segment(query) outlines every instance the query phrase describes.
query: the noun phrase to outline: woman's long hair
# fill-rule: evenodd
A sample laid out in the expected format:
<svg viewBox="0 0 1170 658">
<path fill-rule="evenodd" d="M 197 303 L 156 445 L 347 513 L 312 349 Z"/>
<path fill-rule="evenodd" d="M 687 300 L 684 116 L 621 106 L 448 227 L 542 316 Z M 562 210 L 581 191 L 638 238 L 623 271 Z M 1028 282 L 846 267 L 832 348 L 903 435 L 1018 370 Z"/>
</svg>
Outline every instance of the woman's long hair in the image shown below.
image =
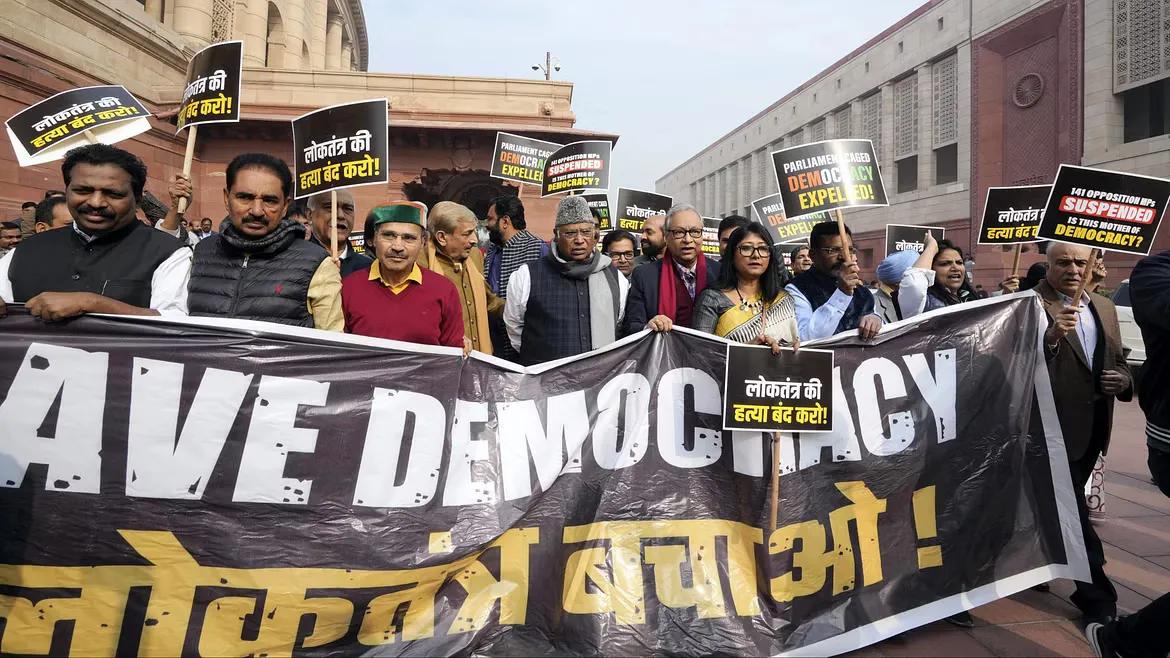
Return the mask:
<svg viewBox="0 0 1170 658">
<path fill-rule="evenodd" d="M 739 276 L 735 268 L 735 259 L 739 244 L 751 233 L 759 237 L 766 243 L 769 256 L 767 266 L 760 279 L 762 298 L 765 303 L 770 303 L 783 291 L 783 280 L 780 270 L 783 261 L 778 257 L 774 248 L 774 241 L 766 227 L 759 222 L 752 222 L 738 229 L 731 234 L 725 252 L 724 260 L 721 265 L 717 286 L 720 290 L 728 290 L 737 289 L 739 282 Z"/>
</svg>

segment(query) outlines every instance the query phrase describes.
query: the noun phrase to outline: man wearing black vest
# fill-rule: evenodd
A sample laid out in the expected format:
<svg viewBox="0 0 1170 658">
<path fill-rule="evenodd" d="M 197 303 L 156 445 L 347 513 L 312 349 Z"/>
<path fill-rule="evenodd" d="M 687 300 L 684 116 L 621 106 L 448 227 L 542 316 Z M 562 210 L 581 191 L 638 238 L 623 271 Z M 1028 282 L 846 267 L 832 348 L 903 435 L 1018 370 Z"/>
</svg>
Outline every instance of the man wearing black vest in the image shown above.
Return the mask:
<svg viewBox="0 0 1170 658">
<path fill-rule="evenodd" d="M 26 238 L 20 248 L 0 259 L 0 298 L 6 303 L 24 303 L 31 314 L 43 320 L 56 321 L 90 312 L 129 315 L 187 314 L 187 284 L 191 269 L 191 249 L 177 239 L 143 225 L 135 216 L 148 173 L 141 160 L 129 152 L 104 144 L 92 144 L 69 151 L 62 165 L 67 207 L 74 221 L 72 228 L 37 233 Z M 5 308 L 0 302 L 0 316 Z"/>
<path fill-rule="evenodd" d="M 821 338 L 856 329 L 863 340 L 873 339 L 882 326 L 881 318 L 876 314 L 873 293 L 863 285 L 856 262 L 856 249 L 852 246 L 851 231 L 845 228 L 849 244 L 844 244 L 836 222 L 822 222 L 815 225 L 810 235 L 810 256 L 814 267 L 795 276 L 785 289 L 791 294 L 795 303 L 800 339 L 804 341 Z"/>
<path fill-rule="evenodd" d="M 510 278 L 504 312 L 504 320 L 510 342 L 519 354 L 522 365 L 530 365 L 576 355 L 602 347 L 616 340 L 629 285 L 611 264 L 610 257 L 595 251 L 598 234 L 596 221 L 584 196 L 570 196 L 561 200 L 556 213 L 554 248 L 540 259 L 524 263 Z"/>
<path fill-rule="evenodd" d="M 196 246 L 189 288 L 190 315 L 247 319 L 342 332 L 344 326 L 340 297 L 341 279 L 338 267 L 318 243 L 304 240 L 304 228 L 294 220 L 285 218 L 292 192 L 292 174 L 283 160 L 267 154 L 247 153 L 235 157 L 227 166 L 225 196 L 228 218 L 221 224 L 219 233 L 211 233 Z"/>
<path fill-rule="evenodd" d="M 355 252 L 349 245 L 349 238 L 355 218 L 355 200 L 350 190 L 337 190 L 337 238 L 341 277 L 343 278 L 356 271 L 367 270 L 374 261 L 369 256 Z M 331 194 L 321 193 L 309 197 L 308 204 L 310 227 L 313 239 L 327 251 L 331 250 L 331 223 L 332 211 Z"/>
</svg>

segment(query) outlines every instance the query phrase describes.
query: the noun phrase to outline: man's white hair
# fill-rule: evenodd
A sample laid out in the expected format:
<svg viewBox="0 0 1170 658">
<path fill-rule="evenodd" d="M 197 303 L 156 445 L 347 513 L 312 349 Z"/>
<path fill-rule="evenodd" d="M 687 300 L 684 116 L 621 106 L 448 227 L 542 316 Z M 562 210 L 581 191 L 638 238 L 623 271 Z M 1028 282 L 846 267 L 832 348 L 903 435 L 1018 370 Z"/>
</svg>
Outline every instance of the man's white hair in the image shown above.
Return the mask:
<svg viewBox="0 0 1170 658">
<path fill-rule="evenodd" d="M 690 211 L 694 213 L 701 218 L 701 214 L 693 204 L 681 203 L 672 206 L 667 212 L 664 226 L 664 230 L 669 230 L 671 221 L 674 216 L 683 212 Z"/>
</svg>

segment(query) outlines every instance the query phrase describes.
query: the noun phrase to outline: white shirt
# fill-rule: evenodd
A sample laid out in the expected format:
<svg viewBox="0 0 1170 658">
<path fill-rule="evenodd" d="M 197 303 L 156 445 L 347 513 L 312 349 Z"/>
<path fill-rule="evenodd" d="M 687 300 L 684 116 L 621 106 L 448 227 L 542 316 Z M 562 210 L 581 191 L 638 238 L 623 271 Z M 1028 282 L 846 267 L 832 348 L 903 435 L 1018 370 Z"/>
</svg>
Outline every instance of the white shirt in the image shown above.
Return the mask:
<svg viewBox="0 0 1170 658">
<path fill-rule="evenodd" d="M 182 232 L 181 226 L 172 231 L 165 228 L 162 224 L 163 220 L 159 220 L 154 224 L 154 228 L 174 237 L 179 238 Z M 197 245 L 201 238 L 193 231 L 187 231 L 187 240 L 189 245 L 193 248 Z"/>
<path fill-rule="evenodd" d="M 157 311 L 164 316 L 187 316 L 188 283 L 190 278 L 193 255 L 192 248 L 179 248 L 156 268 L 152 276 L 151 285 L 151 296 L 149 308 Z M 0 299 L 9 304 L 14 303 L 14 293 L 9 273 L 14 251 L 10 251 L 0 259 Z"/>
<path fill-rule="evenodd" d="M 508 294 L 506 299 L 503 317 L 509 340 L 514 349 L 519 351 L 520 349 L 527 303 L 531 292 L 531 280 L 528 267 L 522 266 L 510 276 L 507 286 Z M 619 288 L 618 315 L 615 319 L 619 328 L 623 318 L 630 284 L 626 278 L 619 273 L 617 279 Z"/>
<path fill-rule="evenodd" d="M 923 313 L 927 296 L 927 289 L 934 284 L 936 275 L 933 269 L 910 267 L 905 271 L 898 289 L 898 304 L 904 320 Z"/>
<path fill-rule="evenodd" d="M 1092 311 L 1089 307 L 1091 302 L 1090 296 L 1086 293 L 1082 296 L 1082 301 L 1077 314 L 1076 334 L 1085 354 L 1088 364 L 1092 367 L 1098 336 L 1098 328 Z M 1072 306 L 1072 298 L 1059 292 L 1057 293 L 1065 306 Z"/>
<path fill-rule="evenodd" d="M 794 284 L 788 284 L 784 289 L 792 296 L 795 306 L 797 323 L 800 339 L 804 341 L 822 338 L 834 335 L 839 322 L 854 298 L 837 289 L 827 301 L 814 311 L 810 302 Z M 875 314 L 871 314 L 880 321 L 880 317 Z"/>
</svg>

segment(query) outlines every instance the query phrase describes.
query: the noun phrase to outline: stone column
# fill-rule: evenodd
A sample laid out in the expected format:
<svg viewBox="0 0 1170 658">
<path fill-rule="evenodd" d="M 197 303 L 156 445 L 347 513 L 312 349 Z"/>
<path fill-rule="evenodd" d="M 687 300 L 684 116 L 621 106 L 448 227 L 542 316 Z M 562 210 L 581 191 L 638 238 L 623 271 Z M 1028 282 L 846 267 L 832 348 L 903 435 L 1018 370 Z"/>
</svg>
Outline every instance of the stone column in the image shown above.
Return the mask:
<svg viewBox="0 0 1170 658">
<path fill-rule="evenodd" d="M 341 48 L 340 63 L 339 69 L 345 71 L 352 71 L 352 45 L 350 41 L 346 40 L 343 43 Z"/>
<path fill-rule="evenodd" d="M 145 0 L 145 13 L 151 18 L 163 22 L 163 4 L 162 0 Z"/>
<path fill-rule="evenodd" d="M 302 61 L 302 53 L 306 37 L 306 15 L 304 2 L 288 2 L 286 6 L 284 19 L 285 41 L 285 48 L 284 69 L 310 69 L 309 61 Z"/>
<path fill-rule="evenodd" d="M 243 64 L 247 67 L 264 67 L 267 50 L 267 0 L 247 0 L 246 5 L 237 5 L 237 11 L 243 11 L 242 15 L 237 17 L 236 21 L 240 28 L 241 37 L 244 42 L 244 51 Z"/>
<path fill-rule="evenodd" d="M 195 42 L 201 47 L 210 43 L 212 22 L 212 0 L 175 0 L 174 7 L 174 28 L 181 35 Z"/>
<path fill-rule="evenodd" d="M 894 163 L 894 112 L 893 83 L 885 82 L 879 86 L 882 121 L 881 130 L 881 144 L 882 152 L 878 157 L 884 183 L 887 187 L 887 193 L 891 198 L 896 192 L 896 183 L 890 186 L 890 182 L 894 182 L 896 169 Z"/>
<path fill-rule="evenodd" d="M 327 21 L 326 38 L 326 49 L 325 68 L 328 70 L 338 70 L 342 68 L 341 62 L 343 27 L 343 19 L 341 15 L 337 14 L 330 14 Z"/>
<path fill-rule="evenodd" d="M 326 29 L 328 7 L 326 1 L 313 2 L 310 8 L 311 14 L 311 24 L 307 24 L 306 35 L 310 53 L 310 61 L 306 63 L 306 67 L 315 70 L 321 70 L 325 68 L 326 52 Z"/>
<path fill-rule="evenodd" d="M 935 170 L 933 134 L 933 87 L 932 66 L 929 62 L 916 68 L 918 92 L 918 189 L 925 190 L 935 185 Z"/>
</svg>

